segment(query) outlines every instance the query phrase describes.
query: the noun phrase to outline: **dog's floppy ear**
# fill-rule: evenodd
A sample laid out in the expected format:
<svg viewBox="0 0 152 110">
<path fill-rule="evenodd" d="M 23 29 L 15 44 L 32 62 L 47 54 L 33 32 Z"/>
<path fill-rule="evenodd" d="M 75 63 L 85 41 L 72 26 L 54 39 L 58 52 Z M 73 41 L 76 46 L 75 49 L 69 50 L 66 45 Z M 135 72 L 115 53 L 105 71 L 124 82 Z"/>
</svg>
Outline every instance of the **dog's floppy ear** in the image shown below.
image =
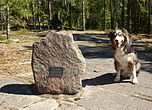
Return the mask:
<svg viewBox="0 0 152 110">
<path fill-rule="evenodd" d="M 115 31 L 113 30 L 109 33 L 108 37 L 110 38 L 114 36 Z"/>
<path fill-rule="evenodd" d="M 124 28 L 122 28 L 121 31 L 125 34 L 129 34 L 127 30 Z"/>
<path fill-rule="evenodd" d="M 128 44 L 132 44 L 131 37 L 130 39 L 128 31 L 124 28 L 121 29 L 121 30 L 123 34 L 126 38 L 126 40 Z"/>
</svg>

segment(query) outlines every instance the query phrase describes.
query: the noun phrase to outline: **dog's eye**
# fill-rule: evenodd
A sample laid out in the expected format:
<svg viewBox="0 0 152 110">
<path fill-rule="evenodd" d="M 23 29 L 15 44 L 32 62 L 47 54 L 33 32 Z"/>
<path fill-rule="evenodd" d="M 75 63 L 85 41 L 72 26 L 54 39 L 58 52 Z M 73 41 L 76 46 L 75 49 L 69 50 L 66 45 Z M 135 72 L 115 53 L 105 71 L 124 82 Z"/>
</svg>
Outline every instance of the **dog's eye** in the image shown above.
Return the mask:
<svg viewBox="0 0 152 110">
<path fill-rule="evenodd" d="M 122 33 L 117 34 L 120 36 L 122 36 Z"/>
<path fill-rule="evenodd" d="M 124 33 L 123 36 L 127 36 L 128 35 Z"/>
</svg>

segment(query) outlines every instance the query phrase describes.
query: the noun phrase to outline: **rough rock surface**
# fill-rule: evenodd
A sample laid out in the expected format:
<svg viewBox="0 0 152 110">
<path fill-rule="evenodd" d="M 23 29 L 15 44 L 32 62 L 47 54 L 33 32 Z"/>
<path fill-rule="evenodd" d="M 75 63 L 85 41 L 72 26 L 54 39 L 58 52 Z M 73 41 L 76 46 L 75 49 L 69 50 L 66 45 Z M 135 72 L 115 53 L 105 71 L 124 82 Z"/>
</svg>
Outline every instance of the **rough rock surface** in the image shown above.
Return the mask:
<svg viewBox="0 0 152 110">
<path fill-rule="evenodd" d="M 50 32 L 46 37 L 39 42 L 37 42 L 33 44 L 32 63 L 32 67 L 35 81 L 37 88 L 40 93 L 51 93 L 56 94 L 60 93 L 73 94 L 77 93 L 82 87 L 81 80 L 81 74 L 85 71 L 85 67 L 86 65 L 85 60 L 81 52 L 78 47 L 74 42 L 72 34 Z"/>
</svg>

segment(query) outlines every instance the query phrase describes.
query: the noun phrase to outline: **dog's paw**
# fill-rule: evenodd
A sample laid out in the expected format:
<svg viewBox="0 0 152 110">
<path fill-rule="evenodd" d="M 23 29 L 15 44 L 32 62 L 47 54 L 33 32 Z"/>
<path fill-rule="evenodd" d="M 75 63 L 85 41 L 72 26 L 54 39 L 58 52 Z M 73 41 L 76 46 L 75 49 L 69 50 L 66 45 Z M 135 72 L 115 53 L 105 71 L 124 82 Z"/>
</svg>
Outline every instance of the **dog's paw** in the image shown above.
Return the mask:
<svg viewBox="0 0 152 110">
<path fill-rule="evenodd" d="M 138 82 L 137 78 L 134 78 L 132 81 L 133 84 L 138 84 Z"/>
<path fill-rule="evenodd" d="M 120 77 L 116 76 L 117 77 L 113 80 L 116 82 L 120 81 Z"/>
</svg>

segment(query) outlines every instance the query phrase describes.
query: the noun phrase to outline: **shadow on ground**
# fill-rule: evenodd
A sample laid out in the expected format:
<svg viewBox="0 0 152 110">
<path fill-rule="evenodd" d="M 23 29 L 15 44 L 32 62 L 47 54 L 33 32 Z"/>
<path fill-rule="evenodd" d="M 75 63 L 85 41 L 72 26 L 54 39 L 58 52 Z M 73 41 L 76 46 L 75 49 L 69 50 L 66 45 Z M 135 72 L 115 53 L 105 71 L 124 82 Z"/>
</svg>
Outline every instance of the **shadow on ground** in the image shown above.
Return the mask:
<svg viewBox="0 0 152 110">
<path fill-rule="evenodd" d="M 28 50 L 32 50 L 33 48 L 33 46 L 22 46 Z"/>
<path fill-rule="evenodd" d="M 145 62 L 141 63 L 141 70 L 146 71 L 152 74 L 152 62 Z"/>
<path fill-rule="evenodd" d="M 82 81 L 82 86 L 85 87 L 87 85 L 94 85 L 92 86 L 101 85 L 110 84 L 114 83 L 114 78 L 112 73 L 106 73 L 108 74 L 104 74 L 100 76 L 94 78 L 88 79 L 86 79 Z"/>
<path fill-rule="evenodd" d="M 110 46 L 89 46 L 79 45 L 79 47 L 84 57 L 89 59 L 96 58 L 113 58 L 113 54 L 112 50 Z"/>
<path fill-rule="evenodd" d="M 106 37 L 107 39 L 107 34 L 99 34 L 91 33 L 93 34 L 89 33 L 91 34 L 73 34 L 75 42 L 76 41 L 90 41 L 98 43 L 99 42 L 109 43 L 109 40 L 105 39 Z"/>
<path fill-rule="evenodd" d="M 36 90 L 36 88 L 34 84 L 8 84 L 10 85 L 6 85 L 0 88 L 0 92 L 4 93 L 13 94 L 28 95 L 37 95 L 38 94 Z"/>
<path fill-rule="evenodd" d="M 84 87 L 88 85 L 96 86 L 99 85 L 104 85 L 118 83 L 132 83 L 129 81 L 123 80 L 123 79 L 119 82 L 114 82 L 114 78 L 115 78 L 113 75 L 113 73 L 108 73 L 104 74 L 100 76 L 94 78 L 88 79 L 86 79 L 82 80 L 82 86 Z"/>
</svg>

